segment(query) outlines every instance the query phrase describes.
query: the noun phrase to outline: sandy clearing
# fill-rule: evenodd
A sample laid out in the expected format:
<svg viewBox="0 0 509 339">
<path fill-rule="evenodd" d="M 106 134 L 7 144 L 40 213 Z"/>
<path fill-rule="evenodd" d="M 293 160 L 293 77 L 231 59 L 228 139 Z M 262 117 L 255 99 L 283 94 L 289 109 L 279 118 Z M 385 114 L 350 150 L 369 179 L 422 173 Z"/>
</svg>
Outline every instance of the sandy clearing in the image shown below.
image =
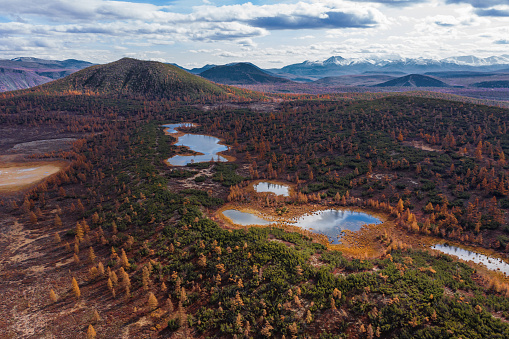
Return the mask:
<svg viewBox="0 0 509 339">
<path fill-rule="evenodd" d="M 30 162 L 28 163 L 0 163 L 0 193 L 7 192 L 14 192 L 19 191 L 33 184 L 58 172 L 64 167 L 65 163 L 63 162 Z"/>
</svg>

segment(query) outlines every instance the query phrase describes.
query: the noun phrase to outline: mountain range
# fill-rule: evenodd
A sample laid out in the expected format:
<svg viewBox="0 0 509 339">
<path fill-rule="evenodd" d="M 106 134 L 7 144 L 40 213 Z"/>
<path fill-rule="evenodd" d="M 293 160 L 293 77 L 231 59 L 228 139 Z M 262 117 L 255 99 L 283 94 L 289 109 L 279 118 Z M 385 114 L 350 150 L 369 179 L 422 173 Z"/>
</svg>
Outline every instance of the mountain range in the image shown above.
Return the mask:
<svg viewBox="0 0 509 339">
<path fill-rule="evenodd" d="M 292 81 L 307 83 L 313 82 L 312 86 L 382 86 L 382 83 L 412 74 L 419 74 L 435 78 L 443 83 L 427 80 L 423 82 L 410 80 L 405 86 L 423 87 L 442 87 L 450 85 L 456 87 L 506 87 L 501 81 L 509 81 L 509 54 L 484 58 L 469 56 L 452 57 L 438 60 L 421 58 L 379 59 L 348 59 L 337 55 L 321 61 L 309 61 L 285 66 L 279 69 L 262 69 L 250 63 L 243 62 L 220 65 L 208 64 L 200 68 L 186 69 L 175 64 L 165 64 L 170 67 L 164 71 L 170 70 L 180 77 L 187 77 L 193 74 L 220 84 L 235 85 L 279 85 L 292 84 Z M 22 57 L 9 60 L 0 60 L 0 92 L 32 87 L 69 76 L 75 72 L 94 65 L 89 62 L 71 59 L 62 61 L 48 60 L 26 57 Z M 134 87 L 150 86 L 146 83 L 134 83 L 132 77 L 156 76 L 159 71 L 142 75 L 140 69 L 129 75 L 127 84 L 116 84 L 113 74 L 110 80 L 121 93 L 132 92 Z M 93 90 L 105 85 L 99 83 L 98 74 L 93 75 L 95 67 L 85 73 L 90 78 L 86 86 L 86 90 Z M 158 90 L 151 88 L 148 92 L 164 92 L 163 87 Z M 216 88 L 211 92 L 217 94 L 223 91 Z M 70 79 L 65 87 L 71 88 L 70 83 Z M 498 83 L 486 83 L 490 81 L 499 81 Z M 156 68 L 161 70 L 161 63 Z M 438 86 L 427 86 L 434 83 Z M 171 86 L 178 86 L 178 82 Z M 195 79 L 191 82 L 199 81 Z"/>
<path fill-rule="evenodd" d="M 0 92 L 22 89 L 36 86 L 58 79 L 62 78 L 77 71 L 93 65 L 89 62 L 71 59 L 61 61 L 40 59 L 29 57 L 20 57 L 8 60 L 0 60 Z"/>
<path fill-rule="evenodd" d="M 279 69 L 269 69 L 273 73 L 294 80 L 298 79 L 311 81 L 326 77 L 337 76 L 351 74 L 375 73 L 379 72 L 382 74 L 415 73 L 465 71 L 478 72 L 487 72 L 500 71 L 509 67 L 509 55 L 503 55 L 498 57 L 479 58 L 474 56 L 468 56 L 454 57 L 437 60 L 433 59 L 417 58 L 405 58 L 393 60 L 385 59 L 347 59 L 340 56 L 334 56 L 322 61 L 306 61 L 299 63 L 286 66 Z"/>
</svg>

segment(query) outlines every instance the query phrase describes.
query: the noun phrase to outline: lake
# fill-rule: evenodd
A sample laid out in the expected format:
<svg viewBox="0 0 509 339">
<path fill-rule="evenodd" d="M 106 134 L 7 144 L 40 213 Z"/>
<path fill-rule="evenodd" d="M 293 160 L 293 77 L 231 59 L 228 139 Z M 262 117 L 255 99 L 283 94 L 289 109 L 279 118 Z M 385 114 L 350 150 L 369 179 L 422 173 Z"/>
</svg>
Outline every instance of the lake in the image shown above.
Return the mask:
<svg viewBox="0 0 509 339">
<path fill-rule="evenodd" d="M 491 257 L 481 254 L 457 247 L 446 244 L 437 244 L 431 247 L 431 248 L 439 251 L 443 253 L 452 255 L 466 261 L 472 261 L 479 264 L 484 264 L 488 269 L 502 272 L 507 275 L 509 275 L 509 264 L 502 260 L 497 258 Z"/>
<path fill-rule="evenodd" d="M 289 191 L 290 187 L 286 185 L 275 184 L 268 182 L 261 182 L 253 186 L 254 190 L 259 193 L 273 193 L 277 195 L 281 195 L 287 197 L 289 196 Z"/>
<path fill-rule="evenodd" d="M 184 166 L 191 163 L 196 163 L 213 161 L 222 162 L 226 162 L 229 160 L 217 154 L 219 153 L 228 150 L 228 147 L 219 143 L 220 139 L 211 136 L 196 134 L 185 134 L 179 137 L 175 145 L 188 147 L 191 150 L 201 154 L 195 155 L 176 155 L 166 160 L 170 165 L 177 166 Z M 190 123 L 182 123 L 180 124 L 171 124 L 163 125 L 163 127 L 167 127 L 165 131 L 169 133 L 177 133 L 176 128 L 181 127 L 191 127 L 194 125 Z"/>
<path fill-rule="evenodd" d="M 239 210 L 229 209 L 231 210 L 226 210 L 222 212 L 223 215 L 230 219 L 233 223 L 244 226 L 251 225 L 268 225 L 273 223 L 273 222 L 263 219 L 252 213 L 237 211 Z"/>
<path fill-rule="evenodd" d="M 323 234 L 329 238 L 330 243 L 335 244 L 341 243 L 339 239 L 344 235 L 343 231 L 347 230 L 355 232 L 360 230 L 364 224 L 380 224 L 382 221 L 372 216 L 365 213 L 345 210 L 330 210 L 324 210 L 315 212 L 301 216 L 294 222 L 292 224 L 311 231 L 315 233 Z"/>
</svg>

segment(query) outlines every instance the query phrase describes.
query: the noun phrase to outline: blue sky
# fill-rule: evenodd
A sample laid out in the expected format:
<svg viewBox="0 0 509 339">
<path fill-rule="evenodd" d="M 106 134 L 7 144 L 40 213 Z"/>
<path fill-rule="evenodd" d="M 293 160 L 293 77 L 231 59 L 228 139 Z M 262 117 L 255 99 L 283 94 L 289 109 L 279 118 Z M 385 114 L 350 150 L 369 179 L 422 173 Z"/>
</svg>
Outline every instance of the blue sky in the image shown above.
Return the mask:
<svg viewBox="0 0 509 339">
<path fill-rule="evenodd" d="M 74 58 L 103 64 L 127 56 L 141 59 L 173 62 L 186 67 L 200 67 L 207 63 L 220 64 L 242 61 L 249 61 L 266 68 L 277 67 L 306 60 L 320 60 L 337 54 L 347 58 L 444 58 L 452 56 L 473 55 L 484 57 L 509 54 L 509 0 L 347 0 L 253 1 L 228 0 L 224 1 L 204 0 L 138 0 L 122 1 L 100 0 L 71 1 L 67 0 L 0 0 L 0 58 L 27 56 L 56 59 Z"/>
</svg>

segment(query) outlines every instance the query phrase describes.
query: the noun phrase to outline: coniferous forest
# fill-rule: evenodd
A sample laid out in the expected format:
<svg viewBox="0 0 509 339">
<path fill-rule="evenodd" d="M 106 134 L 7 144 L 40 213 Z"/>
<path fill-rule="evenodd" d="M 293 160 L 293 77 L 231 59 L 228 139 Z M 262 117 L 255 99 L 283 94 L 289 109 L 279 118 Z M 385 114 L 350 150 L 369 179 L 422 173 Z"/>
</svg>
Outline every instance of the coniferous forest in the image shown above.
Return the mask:
<svg viewBox="0 0 509 339">
<path fill-rule="evenodd" d="M 509 134 L 509 109 L 461 101 L 410 95 L 356 96 L 269 95 L 217 85 L 158 65 L 123 59 L 110 68 L 83 70 L 64 79 L 28 90 L 0 94 L 0 130 L 17 143 L 33 143 L 36 135 L 51 135 L 74 140 L 65 146 L 11 154 L 7 143 L 0 147 L 3 161 L 16 154 L 18 163 L 59 163 L 60 171 L 20 190 L 0 191 L 1 230 L 0 336 L 4 338 L 399 338 L 509 338 L 509 282 L 503 273 L 432 250 L 432 244 L 445 243 L 472 249 L 507 262 L 509 251 Z M 290 217 L 307 210 L 350 209 L 367 212 L 383 220 L 383 225 L 346 235 L 341 246 L 332 246 L 315 233 L 281 225 L 242 227 L 222 218 L 219 212 L 227 206 L 261 211 L 267 215 Z M 163 124 L 194 123 L 180 131 L 217 137 L 229 149 L 222 153 L 229 161 L 191 163 L 185 166 L 169 166 L 167 158 L 192 153 L 164 131 Z M 283 183 L 293 188 L 288 197 L 253 192 L 252 183 L 262 180 Z"/>
</svg>

